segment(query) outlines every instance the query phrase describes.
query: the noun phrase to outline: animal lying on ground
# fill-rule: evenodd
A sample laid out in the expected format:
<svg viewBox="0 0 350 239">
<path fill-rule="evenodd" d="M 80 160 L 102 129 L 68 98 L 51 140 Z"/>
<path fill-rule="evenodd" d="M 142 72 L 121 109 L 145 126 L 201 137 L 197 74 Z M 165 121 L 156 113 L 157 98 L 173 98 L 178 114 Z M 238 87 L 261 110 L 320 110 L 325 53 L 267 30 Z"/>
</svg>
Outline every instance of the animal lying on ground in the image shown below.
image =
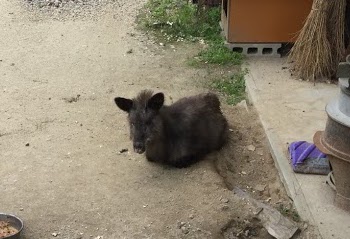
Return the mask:
<svg viewBox="0 0 350 239">
<path fill-rule="evenodd" d="M 217 96 L 212 93 L 206 93 L 181 99 L 169 106 L 164 105 L 164 93 L 153 94 L 151 90 L 142 90 L 135 99 L 129 99 L 118 97 L 114 99 L 117 106 L 122 110 L 128 113 L 128 118 L 130 129 L 130 138 L 133 142 L 134 151 L 140 154 L 146 152 L 146 158 L 150 161 L 158 162 L 171 165 L 179 168 L 186 167 L 196 162 L 201 159 L 207 154 L 215 150 L 219 150 L 225 143 L 228 137 L 228 124 L 220 109 L 220 102 Z"/>
</svg>

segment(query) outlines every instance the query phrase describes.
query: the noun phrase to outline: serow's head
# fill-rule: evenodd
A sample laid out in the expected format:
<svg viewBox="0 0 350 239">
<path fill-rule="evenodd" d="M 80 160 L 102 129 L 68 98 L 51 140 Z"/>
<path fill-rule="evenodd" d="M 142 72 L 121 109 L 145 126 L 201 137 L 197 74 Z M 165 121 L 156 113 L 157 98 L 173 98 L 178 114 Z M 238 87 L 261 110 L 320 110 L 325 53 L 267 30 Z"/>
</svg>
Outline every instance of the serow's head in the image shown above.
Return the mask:
<svg viewBox="0 0 350 239">
<path fill-rule="evenodd" d="M 129 99 L 120 97 L 115 98 L 114 100 L 117 106 L 122 110 L 128 113 L 128 117 L 130 129 L 130 138 L 133 142 L 133 147 L 135 152 L 141 154 L 145 152 L 147 145 L 151 144 L 156 137 L 159 136 L 161 125 L 159 114 L 159 110 L 160 110 L 164 103 L 164 93 L 158 93 L 153 95 L 153 91 L 143 90 L 137 97 L 133 99 Z"/>
</svg>

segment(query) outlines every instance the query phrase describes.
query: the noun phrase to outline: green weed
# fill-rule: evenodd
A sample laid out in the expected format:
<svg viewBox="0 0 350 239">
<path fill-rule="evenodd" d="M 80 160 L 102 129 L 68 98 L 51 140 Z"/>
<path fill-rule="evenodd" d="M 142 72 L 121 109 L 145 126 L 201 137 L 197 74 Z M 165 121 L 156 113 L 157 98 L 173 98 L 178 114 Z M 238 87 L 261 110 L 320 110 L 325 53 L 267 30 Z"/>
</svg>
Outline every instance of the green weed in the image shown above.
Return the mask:
<svg viewBox="0 0 350 239">
<path fill-rule="evenodd" d="M 222 65 L 229 64 L 239 65 L 242 61 L 242 55 L 238 53 L 234 53 L 224 46 L 224 40 L 220 34 L 221 30 L 219 24 L 221 13 L 221 7 L 215 7 L 203 9 L 198 9 L 197 5 L 193 4 L 187 0 L 148 0 L 138 19 L 139 24 L 145 29 L 150 29 L 167 40 L 170 41 L 180 41 L 187 40 L 192 41 L 203 40 L 207 47 L 199 53 L 195 59 L 191 60 L 190 65 L 198 65 L 201 63 L 218 64 Z"/>
<path fill-rule="evenodd" d="M 217 64 L 224 65 L 228 64 L 239 65 L 242 63 L 243 56 L 239 53 L 230 51 L 222 42 L 219 43 L 215 42 L 213 43 L 209 43 L 209 47 L 201 51 L 198 55 L 198 60 L 202 62 L 213 64 Z"/>
<path fill-rule="evenodd" d="M 297 211 L 293 208 L 284 206 L 285 205 L 280 204 L 278 208 L 279 212 L 283 215 L 287 217 L 290 217 L 293 221 L 298 222 L 302 221 L 301 220 L 301 219 Z"/>
<path fill-rule="evenodd" d="M 221 92 L 226 96 L 227 102 L 229 104 L 234 105 L 245 99 L 245 81 L 244 77 L 246 73 L 247 75 L 247 70 L 246 70 L 233 74 L 232 76 L 221 79 L 215 80 L 212 82 L 212 86 Z"/>
</svg>

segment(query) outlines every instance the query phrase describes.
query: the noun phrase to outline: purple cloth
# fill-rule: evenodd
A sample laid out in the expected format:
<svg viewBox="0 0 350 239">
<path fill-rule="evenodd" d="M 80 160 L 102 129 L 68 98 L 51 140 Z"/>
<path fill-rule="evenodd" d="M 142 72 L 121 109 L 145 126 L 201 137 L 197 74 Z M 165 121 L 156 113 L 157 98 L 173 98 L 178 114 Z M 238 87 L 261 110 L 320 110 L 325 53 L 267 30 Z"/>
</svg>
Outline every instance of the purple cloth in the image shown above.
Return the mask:
<svg viewBox="0 0 350 239">
<path fill-rule="evenodd" d="M 303 141 L 297 141 L 290 144 L 289 149 L 290 157 L 292 165 L 294 172 L 303 173 L 320 174 L 325 175 L 330 172 L 330 168 L 328 160 L 326 154 L 322 153 L 314 144 Z"/>
</svg>

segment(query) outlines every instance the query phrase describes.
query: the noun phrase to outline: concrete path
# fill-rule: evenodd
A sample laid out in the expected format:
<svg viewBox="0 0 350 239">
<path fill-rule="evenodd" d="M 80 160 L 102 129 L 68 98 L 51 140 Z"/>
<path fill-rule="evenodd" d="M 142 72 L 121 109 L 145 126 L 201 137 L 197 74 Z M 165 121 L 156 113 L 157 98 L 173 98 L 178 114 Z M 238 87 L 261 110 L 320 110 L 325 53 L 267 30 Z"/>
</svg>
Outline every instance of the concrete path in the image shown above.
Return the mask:
<svg viewBox="0 0 350 239">
<path fill-rule="evenodd" d="M 271 147 L 271 151 L 280 175 L 302 218 L 317 226 L 321 235 L 325 239 L 342 239 L 349 238 L 350 232 L 350 214 L 335 207 L 333 204 L 335 193 L 326 183 L 326 176 L 296 174 L 292 171 L 287 153 L 288 144 L 294 141 L 301 140 L 312 142 L 314 133 L 319 130 L 324 130 L 327 117 L 325 110 L 325 106 L 329 101 L 337 96 L 338 90 L 337 86 L 326 84 L 315 84 L 292 79 L 284 59 L 270 59 L 252 58 L 248 60 L 247 66 L 249 70 L 247 77 L 247 90 L 252 102 L 257 109 L 266 132 Z"/>
</svg>

